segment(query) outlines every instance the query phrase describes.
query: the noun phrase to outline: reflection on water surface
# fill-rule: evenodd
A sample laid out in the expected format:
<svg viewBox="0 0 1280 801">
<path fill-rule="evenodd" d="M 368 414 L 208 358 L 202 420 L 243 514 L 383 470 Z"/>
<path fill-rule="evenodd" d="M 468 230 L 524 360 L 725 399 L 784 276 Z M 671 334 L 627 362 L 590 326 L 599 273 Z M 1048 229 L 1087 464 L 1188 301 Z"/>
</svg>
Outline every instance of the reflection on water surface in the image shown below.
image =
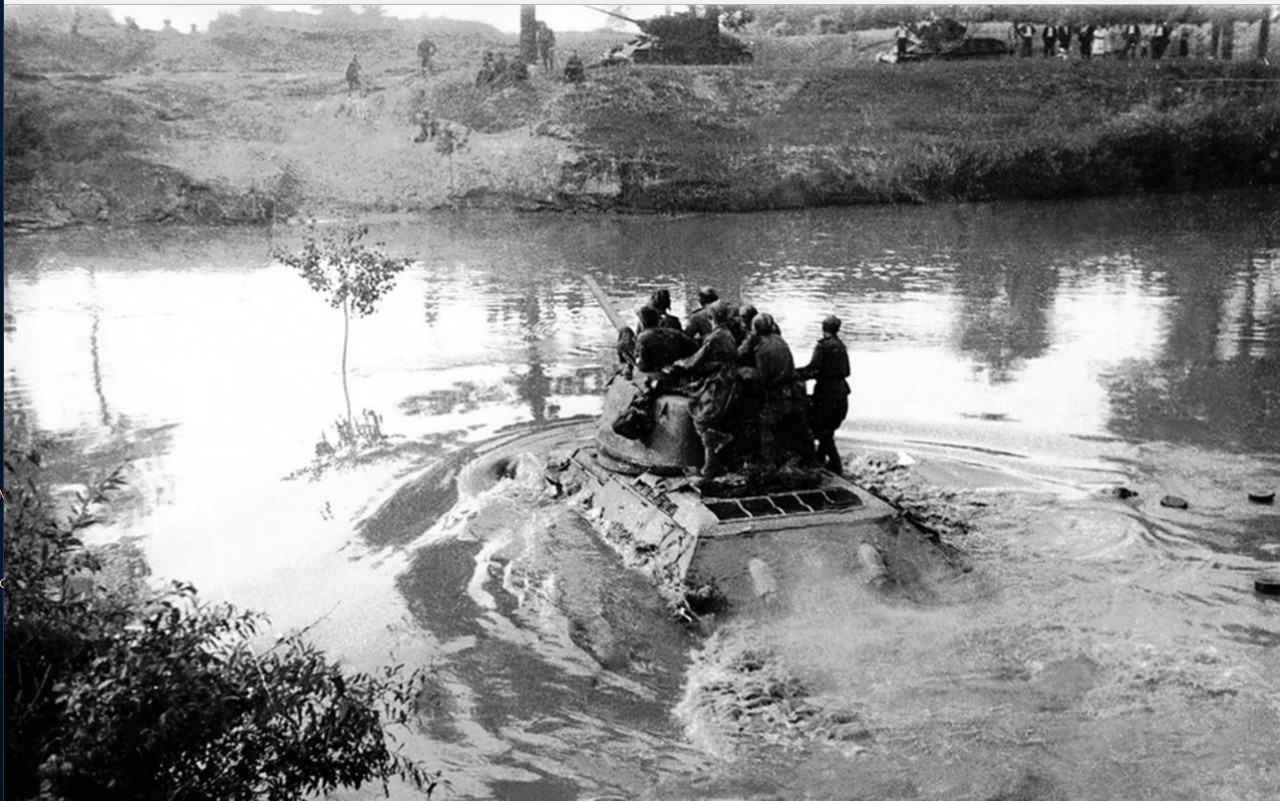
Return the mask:
<svg viewBox="0 0 1280 801">
<path fill-rule="evenodd" d="M 141 536 L 156 575 L 191 580 L 207 595 L 270 611 L 278 626 L 308 625 L 329 648 L 360 665 L 394 657 L 437 664 L 441 703 L 411 748 L 453 777 L 460 797 L 576 798 L 609 793 L 702 798 L 787 793 L 814 797 L 1097 798 L 1211 794 L 1196 765 L 1242 799 L 1276 786 L 1276 755 L 1256 736 L 1276 725 L 1278 611 L 1247 590 L 1250 572 L 1280 559 L 1280 517 L 1241 500 L 1248 489 L 1280 485 L 1280 197 L 1273 192 L 964 207 L 847 209 L 732 216 L 606 218 L 450 215 L 374 226 L 391 251 L 417 260 L 374 315 L 353 323 L 349 363 L 353 405 L 379 414 L 395 448 L 370 465 L 308 474 L 317 442 L 341 411 L 341 319 L 296 276 L 266 259 L 272 245 L 297 243 L 296 230 L 78 231 L 9 238 L 5 250 L 5 402 L 95 468 L 130 459 L 135 501 L 113 531 Z M 966 542 L 986 591 L 944 609 L 878 609 L 840 598 L 806 618 L 756 629 L 819 694 L 855 704 L 862 740 L 792 749 L 763 743 L 736 758 L 707 756 L 672 711 L 684 690 L 698 686 L 687 642 L 577 519 L 484 460 L 498 447 L 514 465 L 531 431 L 561 443 L 589 434 L 590 424 L 556 425 L 597 413 L 615 336 L 579 277 L 589 271 L 626 315 L 662 286 L 687 307 L 702 283 L 773 314 L 802 364 L 827 312 L 841 315 L 854 369 L 845 447 L 901 448 L 982 493 L 990 512 Z M 1140 491 L 1133 503 L 1100 499 L 1099 490 L 1121 482 Z M 1189 498 L 1190 510 L 1163 510 L 1155 501 L 1166 492 Z"/>
</svg>

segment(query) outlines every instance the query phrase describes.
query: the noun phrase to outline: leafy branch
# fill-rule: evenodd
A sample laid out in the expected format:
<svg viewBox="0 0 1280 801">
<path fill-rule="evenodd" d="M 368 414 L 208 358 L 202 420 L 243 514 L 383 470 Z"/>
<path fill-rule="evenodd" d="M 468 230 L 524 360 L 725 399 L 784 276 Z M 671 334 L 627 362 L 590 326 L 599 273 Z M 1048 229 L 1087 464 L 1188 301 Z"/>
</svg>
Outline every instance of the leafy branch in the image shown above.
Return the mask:
<svg viewBox="0 0 1280 801">
<path fill-rule="evenodd" d="M 412 263 L 412 259 L 391 257 L 384 254 L 382 242 L 367 246 L 361 241 L 368 235 L 368 226 L 360 225 L 320 233 L 312 222 L 307 229 L 301 249 L 294 252 L 275 249 L 272 256 L 301 274 L 313 291 L 325 296 L 330 306 L 343 312 L 343 337 L 341 371 L 346 410 L 347 428 L 354 429 L 348 381 L 347 365 L 351 315 L 363 317 L 373 313 L 378 301 L 394 287 L 397 275 Z"/>
</svg>

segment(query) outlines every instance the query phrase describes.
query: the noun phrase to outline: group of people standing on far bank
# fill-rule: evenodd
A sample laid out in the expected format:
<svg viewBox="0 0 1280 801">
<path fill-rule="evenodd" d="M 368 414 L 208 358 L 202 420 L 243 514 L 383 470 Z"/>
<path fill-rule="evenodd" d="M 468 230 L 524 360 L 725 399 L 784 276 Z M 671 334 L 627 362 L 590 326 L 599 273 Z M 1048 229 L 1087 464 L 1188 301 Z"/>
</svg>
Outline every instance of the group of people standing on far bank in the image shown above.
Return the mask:
<svg viewBox="0 0 1280 801">
<path fill-rule="evenodd" d="M 1173 54 L 1168 51 L 1176 33 L 1178 40 L 1177 56 L 1184 58 L 1189 57 L 1191 29 L 1185 25 L 1178 26 L 1166 21 L 1143 26 L 1133 21 L 1113 29 L 1088 23 L 1074 27 L 1064 22 L 1053 25 L 1042 25 L 1037 32 L 1035 24 L 1027 22 L 1018 23 L 1015 27 L 1015 35 L 1019 43 L 1018 52 L 1022 57 L 1031 57 L 1034 53 L 1034 41 L 1038 33 L 1042 45 L 1041 52 L 1043 57 L 1067 58 L 1076 47 L 1082 59 L 1113 56 L 1124 59 L 1150 58 L 1160 59 Z"/>
<path fill-rule="evenodd" d="M 822 321 L 823 334 L 808 365 L 798 368 L 774 318 L 748 304 L 737 306 L 722 301 L 713 287 L 703 287 L 698 294 L 699 306 L 683 325 L 670 311 L 671 299 L 667 289 L 656 290 L 638 312 L 637 330 L 624 327 L 619 332 L 618 353 L 623 366 L 657 377 L 653 386 L 659 391 L 686 394 L 693 398 L 689 408 L 704 451 L 703 477 L 713 477 L 726 472 L 739 461 L 773 466 L 793 459 L 804 467 L 823 467 L 840 474 L 843 466 L 833 438 L 847 414 L 849 364 L 847 350 L 838 335 L 842 322 L 832 314 Z M 815 381 L 813 395 L 805 395 L 805 381 Z"/>
</svg>

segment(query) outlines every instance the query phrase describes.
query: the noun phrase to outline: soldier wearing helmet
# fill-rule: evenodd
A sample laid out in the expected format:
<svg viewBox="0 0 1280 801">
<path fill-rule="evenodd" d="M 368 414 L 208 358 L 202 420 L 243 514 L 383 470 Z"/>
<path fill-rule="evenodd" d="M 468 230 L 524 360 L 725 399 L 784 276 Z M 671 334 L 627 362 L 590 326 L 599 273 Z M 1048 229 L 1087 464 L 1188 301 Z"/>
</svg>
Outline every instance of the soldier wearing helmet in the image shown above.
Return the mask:
<svg viewBox="0 0 1280 801">
<path fill-rule="evenodd" d="M 714 324 L 711 318 L 710 306 L 719 300 L 718 292 L 710 286 L 704 286 L 699 290 L 698 297 L 700 308 L 692 313 L 684 330 L 685 334 L 700 343 L 713 331 Z M 729 315 L 729 310 L 726 306 L 725 313 Z"/>
<path fill-rule="evenodd" d="M 846 379 L 851 374 L 846 346 L 838 336 L 841 325 L 840 318 L 830 314 L 822 322 L 823 335 L 815 346 L 810 363 L 797 371 L 802 379 L 816 381 L 810 400 L 810 423 L 817 440 L 817 458 L 830 470 L 838 474 L 842 473 L 842 462 L 835 444 L 834 435 L 847 415 L 850 389 Z"/>
<path fill-rule="evenodd" d="M 806 467 L 813 462 L 813 437 L 805 419 L 804 396 L 804 384 L 799 380 L 790 349 L 779 333 L 772 316 L 762 312 L 753 319 L 753 332 L 758 340 L 753 352 L 754 365 L 758 375 L 763 397 L 758 419 L 761 457 L 765 465 L 774 465 L 793 453 Z"/>
<path fill-rule="evenodd" d="M 733 400 L 735 381 L 732 371 L 738 359 L 737 345 L 728 327 L 731 316 L 730 307 L 717 299 L 702 309 L 711 321 L 712 329 L 694 354 L 674 363 L 673 368 L 677 373 L 685 373 L 695 379 L 702 379 L 690 408 L 695 429 L 702 440 L 704 451 L 703 476 L 709 478 L 727 472 L 726 458 L 734 437 L 728 430 L 732 424 Z"/>
</svg>

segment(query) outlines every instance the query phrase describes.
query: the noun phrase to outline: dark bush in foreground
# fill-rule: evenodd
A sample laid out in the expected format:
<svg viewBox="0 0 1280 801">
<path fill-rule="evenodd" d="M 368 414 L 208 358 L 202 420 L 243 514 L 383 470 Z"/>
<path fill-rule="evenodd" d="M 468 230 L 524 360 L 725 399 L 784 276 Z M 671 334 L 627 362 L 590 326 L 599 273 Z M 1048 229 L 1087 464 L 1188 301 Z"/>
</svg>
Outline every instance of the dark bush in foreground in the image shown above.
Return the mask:
<svg viewBox="0 0 1280 801">
<path fill-rule="evenodd" d="M 116 583 L 80 540 L 119 483 L 114 477 L 80 499 L 70 511 L 60 511 L 40 482 L 38 457 L 11 449 L 7 441 L 4 462 L 5 509 L 5 797 L 12 799 L 222 799 L 291 799 L 400 777 L 431 793 L 437 779 L 391 747 L 387 724 L 407 724 L 422 683 L 420 674 L 402 675 L 400 666 L 385 668 L 380 675 L 348 674 L 296 634 L 264 643 L 254 640 L 266 618 L 227 606 L 199 604 L 192 586 L 177 584 L 159 593 L 131 582 Z"/>
</svg>

